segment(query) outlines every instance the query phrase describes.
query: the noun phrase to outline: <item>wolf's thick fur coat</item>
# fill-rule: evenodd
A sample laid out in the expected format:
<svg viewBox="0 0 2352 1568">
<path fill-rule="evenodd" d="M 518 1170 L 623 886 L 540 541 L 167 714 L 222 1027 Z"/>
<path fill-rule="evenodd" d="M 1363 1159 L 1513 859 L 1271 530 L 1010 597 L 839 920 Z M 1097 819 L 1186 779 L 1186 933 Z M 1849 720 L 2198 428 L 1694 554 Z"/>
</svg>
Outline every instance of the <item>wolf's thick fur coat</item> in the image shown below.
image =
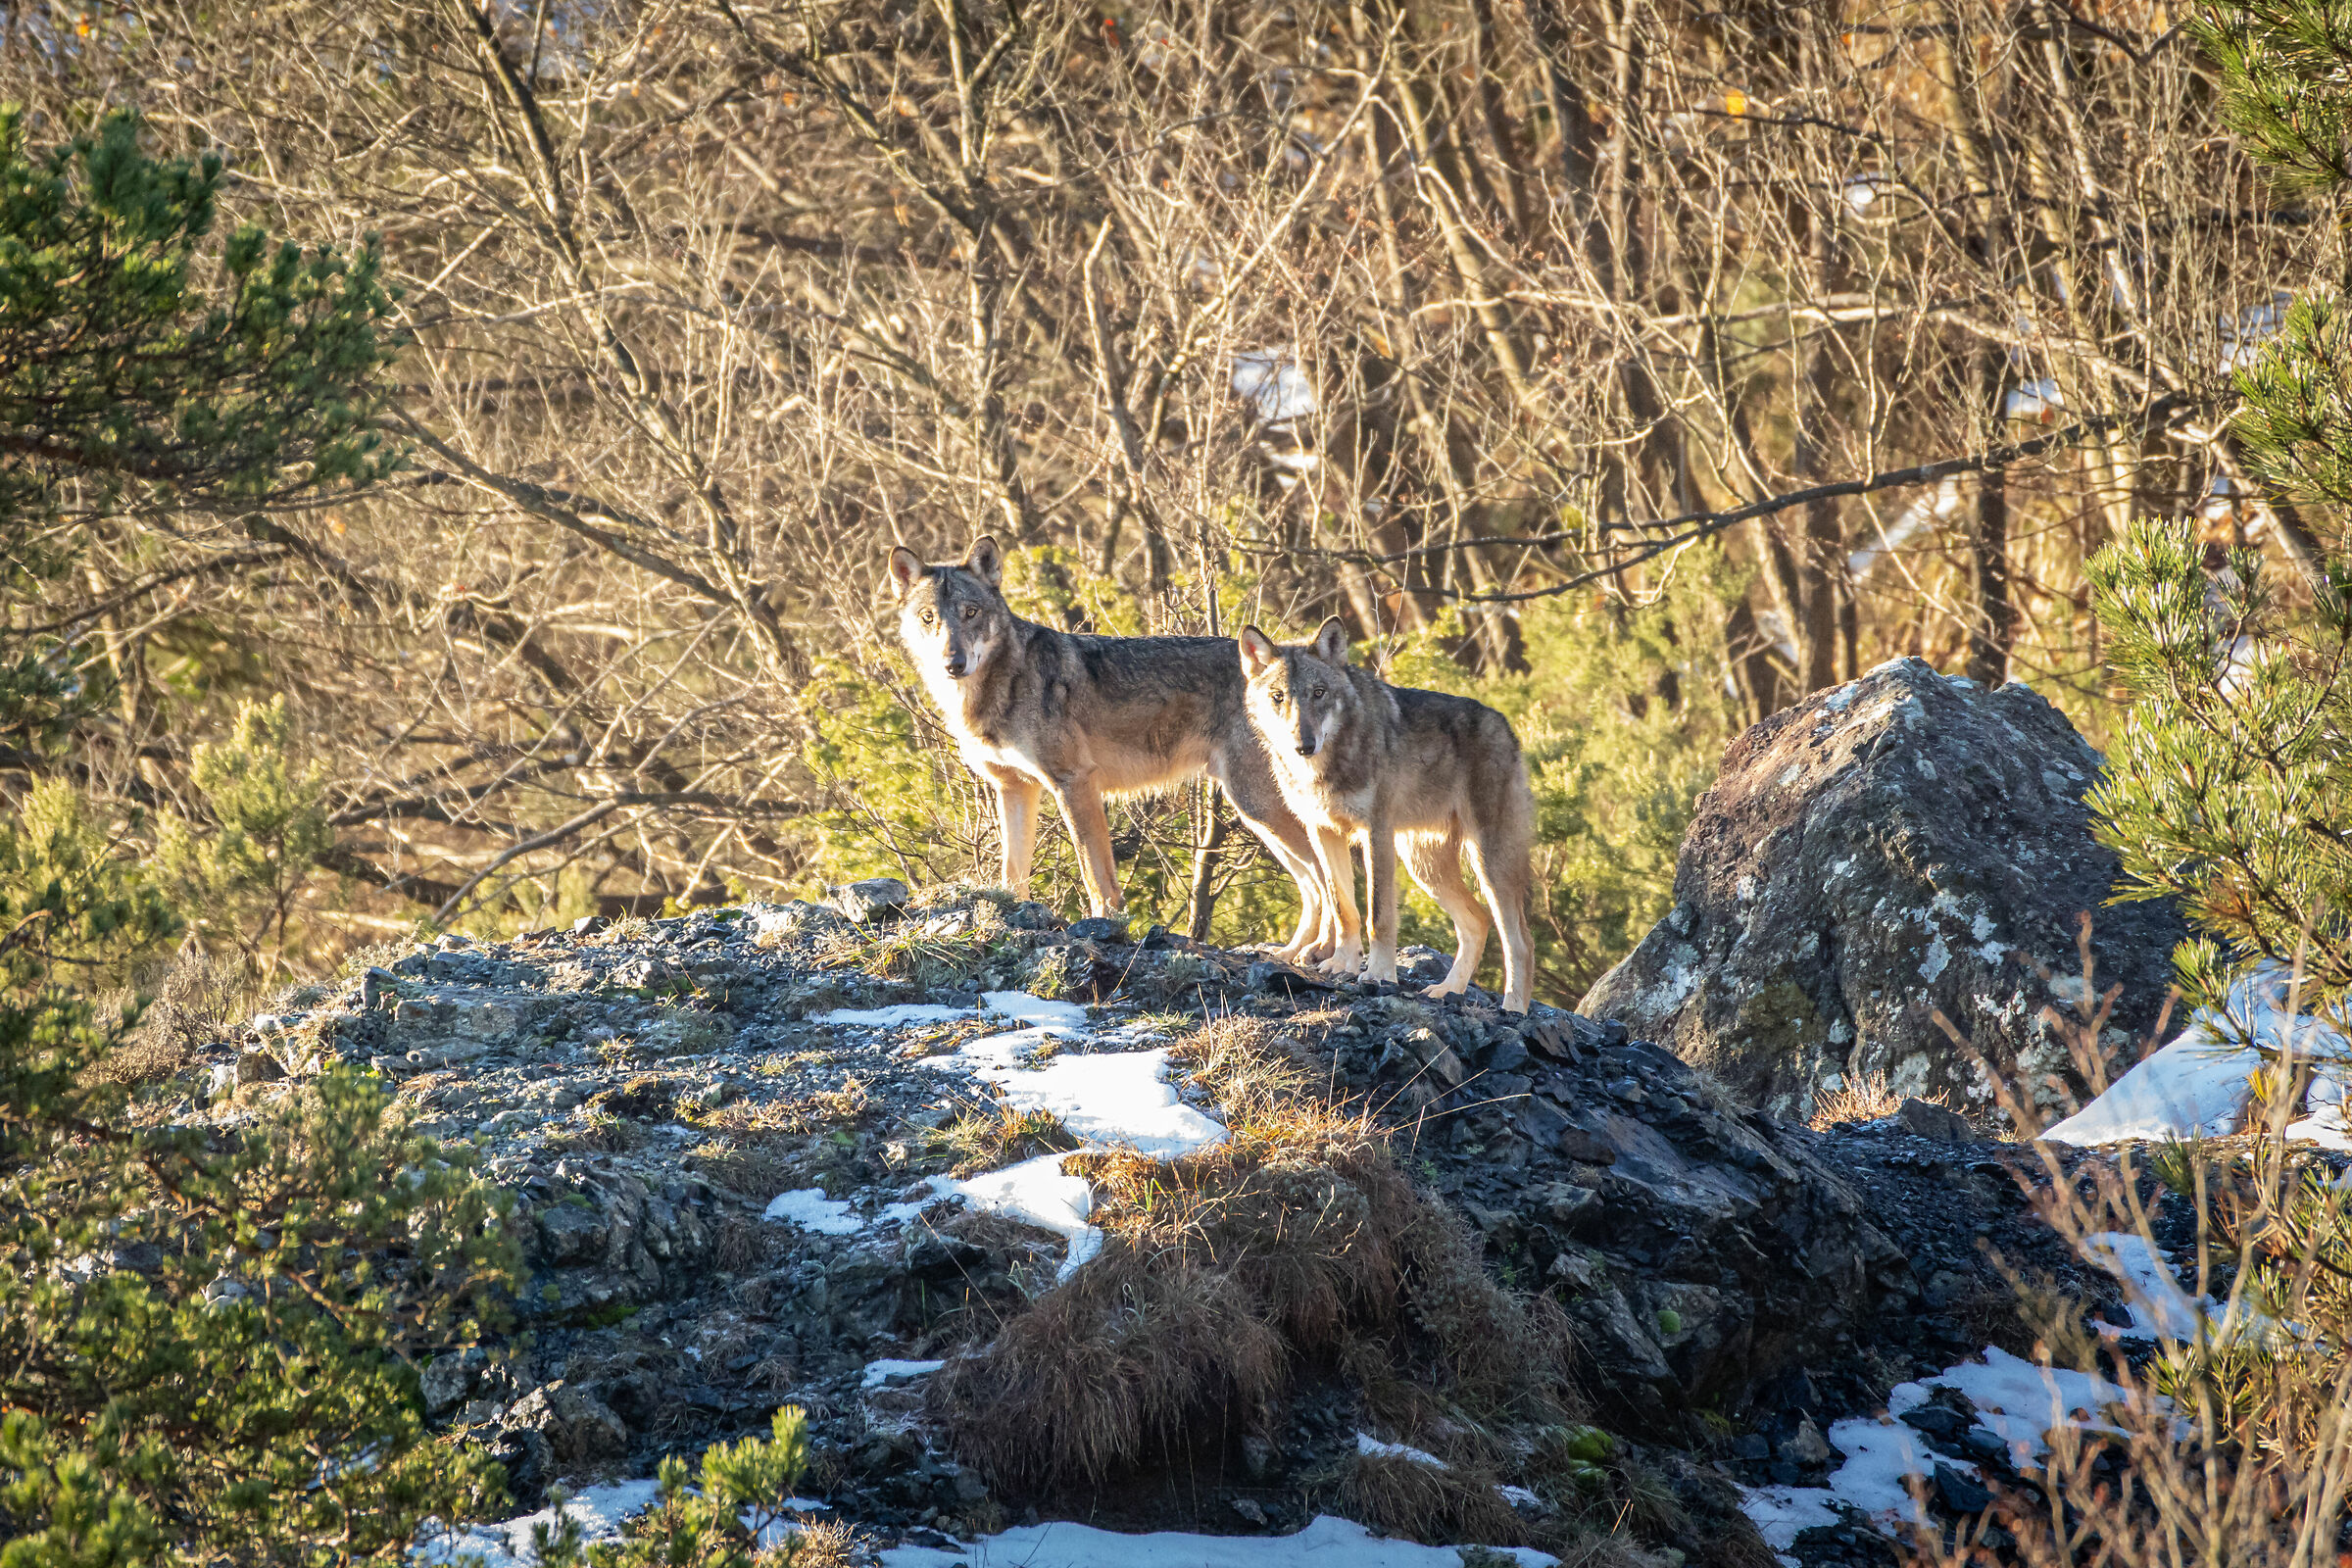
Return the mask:
<svg viewBox="0 0 2352 1568">
<path fill-rule="evenodd" d="M 1450 972 L 1430 995 L 1457 994 L 1469 984 L 1484 951 L 1491 909 L 1502 935 L 1505 1008 L 1525 1012 L 1532 993 L 1532 945 L 1527 918 L 1534 824 L 1533 795 L 1518 743 L 1503 715 L 1470 699 L 1394 686 L 1348 662 L 1346 627 L 1333 616 L 1309 645 L 1280 646 L 1252 626 L 1239 640 L 1248 682 L 1247 710 L 1270 752 L 1282 794 L 1311 829 L 1340 937 L 1325 971 L 1349 975 L 1363 956 L 1365 979 L 1396 980 L 1396 902 L 1395 868 L 1400 852 L 1415 880 L 1446 911 L 1455 926 L 1458 947 Z M 1370 871 L 1371 934 L 1367 958 L 1355 902 L 1351 844 L 1363 843 Z M 1488 907 L 1482 908 L 1461 875 L 1465 850 Z"/>
<path fill-rule="evenodd" d="M 1042 796 L 1051 793 L 1071 834 L 1095 914 L 1122 908 L 1104 798 L 1163 787 L 1207 772 L 1240 815 L 1298 883 L 1302 914 L 1283 956 L 1296 959 L 1311 956 L 1329 921 L 1312 839 L 1276 784 L 1268 759 L 1245 711 L 1241 663 L 1234 640 L 1209 637 L 1104 637 L 1058 631 L 1014 615 L 1001 593 L 1002 555 L 993 539 L 983 535 L 960 564 L 927 564 L 902 547 L 889 558 L 900 635 L 968 765 L 997 790 L 1003 828 L 1002 881 L 1010 892 L 1026 895 Z"/>
</svg>

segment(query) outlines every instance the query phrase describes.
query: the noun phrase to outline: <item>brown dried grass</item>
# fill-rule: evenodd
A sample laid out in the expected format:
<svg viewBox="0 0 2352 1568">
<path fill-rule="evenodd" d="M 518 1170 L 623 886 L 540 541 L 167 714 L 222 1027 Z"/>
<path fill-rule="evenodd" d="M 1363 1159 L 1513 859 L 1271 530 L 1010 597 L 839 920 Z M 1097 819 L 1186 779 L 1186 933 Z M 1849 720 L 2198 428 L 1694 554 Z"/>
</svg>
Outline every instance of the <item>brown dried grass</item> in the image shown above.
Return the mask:
<svg viewBox="0 0 2352 1568">
<path fill-rule="evenodd" d="M 956 1437 L 958 1452 L 1004 1485 L 1101 1481 L 1160 1449 L 1220 1428 L 1267 1430 L 1299 1365 L 1340 1363 L 1370 1388 L 1432 1390 L 1425 1402 L 1395 1393 L 1373 1402 L 1410 1426 L 1469 1431 L 1482 1419 L 1567 1417 L 1577 1404 L 1565 1374 L 1567 1343 L 1557 1318 L 1490 1281 L 1462 1222 L 1413 1189 L 1375 1123 L 1313 1093 L 1314 1077 L 1254 1019 L 1212 1022 L 1179 1044 L 1175 1054 L 1217 1100 L 1230 1132 L 1225 1143 L 1170 1162 L 1120 1152 L 1074 1156 L 1065 1168 L 1091 1176 L 1105 1241 L 1100 1257 L 1004 1324 L 982 1354 L 954 1361 L 929 1384 L 930 1410 Z M 1517 1529 L 1505 1506 L 1492 1527 Z"/>
</svg>

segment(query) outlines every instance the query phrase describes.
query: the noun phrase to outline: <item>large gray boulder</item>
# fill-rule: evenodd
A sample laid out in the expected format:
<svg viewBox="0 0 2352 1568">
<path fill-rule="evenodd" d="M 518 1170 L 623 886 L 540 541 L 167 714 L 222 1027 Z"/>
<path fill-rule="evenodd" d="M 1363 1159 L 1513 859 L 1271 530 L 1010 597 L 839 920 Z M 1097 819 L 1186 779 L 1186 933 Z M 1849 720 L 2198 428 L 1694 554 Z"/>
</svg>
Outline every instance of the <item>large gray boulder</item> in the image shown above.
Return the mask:
<svg viewBox="0 0 2352 1568">
<path fill-rule="evenodd" d="M 2083 795 L 2104 763 L 2051 704 L 2015 682 L 1990 692 L 1904 658 L 1760 722 L 1729 748 L 1718 782 L 1703 796 L 1678 863 L 1673 910 L 1584 998 L 1581 1010 L 1661 1044 L 1777 1115 L 1807 1116 L 1818 1095 L 1865 1073 L 1886 1073 L 1897 1095 L 1948 1094 L 1954 1104 L 1990 1108 L 1994 1086 L 1934 1021 L 1940 1009 L 1985 1062 L 2051 1107 L 2085 1090 L 2048 1009 L 2075 1020 L 2083 976 L 2077 946 L 2080 915 L 2093 914 L 2094 992 L 2122 985 L 2103 1042 L 2121 1069 L 2155 1023 L 2170 983 L 2169 956 L 2187 931 L 2169 902 L 2109 906 L 2119 861 L 2092 839 Z"/>
</svg>

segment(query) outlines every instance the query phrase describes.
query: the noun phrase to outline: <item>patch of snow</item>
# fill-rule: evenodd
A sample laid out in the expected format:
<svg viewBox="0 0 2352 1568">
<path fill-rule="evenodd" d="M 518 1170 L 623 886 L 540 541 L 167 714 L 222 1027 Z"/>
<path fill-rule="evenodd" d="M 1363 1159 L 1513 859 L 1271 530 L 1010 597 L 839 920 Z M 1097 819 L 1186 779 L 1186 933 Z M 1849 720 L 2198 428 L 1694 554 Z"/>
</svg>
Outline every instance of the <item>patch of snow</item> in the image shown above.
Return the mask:
<svg viewBox="0 0 2352 1568">
<path fill-rule="evenodd" d="M 956 1183 L 956 1191 L 976 1208 L 1004 1215 L 1066 1237 L 1069 1251 L 1056 1276 L 1063 1280 L 1099 1252 L 1102 1234 L 1088 1223 L 1092 1202 L 1091 1185 L 1082 1178 L 1062 1173 L 1063 1152 L 1053 1152 Z"/>
<path fill-rule="evenodd" d="M 2306 1096 L 2307 1116 L 2284 1129 L 2287 1138 L 2305 1140 L 2337 1152 L 2352 1152 L 2352 1117 L 2347 1116 L 2346 1062 L 2318 1063 Z"/>
<path fill-rule="evenodd" d="M 876 1217 L 876 1224 L 901 1223 L 915 1216 L 933 1203 L 955 1193 L 956 1183 L 952 1176 L 935 1176 L 925 1181 L 923 1196 L 909 1200 L 895 1201 L 884 1206 Z"/>
<path fill-rule="evenodd" d="M 1938 1462 L 1975 1478 L 1981 1473 L 1968 1462 L 1928 1452 L 1918 1434 L 1898 1418 L 1928 1402 L 1935 1387 L 1948 1387 L 1966 1395 L 1979 1413 L 1980 1424 L 2007 1445 L 2014 1462 L 2024 1466 L 2048 1450 L 2043 1434 L 2062 1423 L 2104 1433 L 2118 1430 L 2097 1418 L 2097 1412 L 2130 1396 L 2120 1386 L 2088 1374 L 2045 1367 L 1989 1347 L 1981 1361 L 1955 1365 L 1929 1379 L 1896 1385 L 1889 1393 L 1886 1416 L 1836 1421 L 1825 1436 L 1846 1459 L 1823 1487 L 1772 1486 L 1742 1490 L 1742 1509 L 1783 1561 L 1800 1532 L 1840 1522 L 1840 1506 L 1859 1510 L 1887 1533 L 1920 1517 L 1910 1490 L 1911 1478 L 1928 1479 Z"/>
<path fill-rule="evenodd" d="M 1950 951 L 1942 935 L 1938 933 L 1932 940 L 1925 958 L 1918 968 L 1918 972 L 1925 981 L 1933 982 L 1938 978 L 1948 964 L 1951 956 Z"/>
<path fill-rule="evenodd" d="M 1450 1469 L 1446 1463 L 1433 1454 L 1406 1445 L 1385 1442 L 1359 1431 L 1356 1435 L 1358 1455 L 1366 1457 L 1406 1459 L 1442 1471 Z"/>
<path fill-rule="evenodd" d="M 1848 556 L 1848 571 L 1855 578 L 1866 576 L 1883 558 L 1900 549 L 1936 521 L 1954 512 L 1963 498 L 1959 479 L 1949 476 L 1941 481 L 1936 490 L 1912 502 L 1893 521 L 1881 527 L 1877 541 L 1865 544 Z"/>
<path fill-rule="evenodd" d="M 950 1007 L 931 1004 L 900 1004 L 872 1009 L 838 1008 L 819 1014 L 814 1021 L 825 1024 L 846 1025 L 879 1028 L 897 1028 L 915 1023 L 949 1022 L 972 1016 L 971 1009 Z"/>
<path fill-rule="evenodd" d="M 2134 1327 L 2168 1340 L 2193 1340 L 2205 1311 L 2180 1286 L 2171 1269 L 2142 1236 L 2125 1232 L 2106 1232 L 2085 1238 L 2085 1254 L 2128 1285 L 2126 1303 Z"/>
<path fill-rule="evenodd" d="M 2227 1134 L 2240 1130 L 2250 1096 L 2248 1077 L 2263 1063 L 2260 1050 L 2234 1041 L 2248 1039 L 2273 1051 L 2322 1064 L 2323 1076 L 2352 1065 L 2352 1042 L 2327 1023 L 2288 1011 L 2288 978 L 2268 966 L 2230 988 L 2225 1022 L 2202 1008 L 2179 1037 L 2141 1061 L 2077 1114 L 2045 1130 L 2045 1139 L 2084 1146 Z M 2315 1132 L 2332 1133 L 2341 1119 L 2331 1105 L 2328 1120 L 2314 1114 Z"/>
<path fill-rule="evenodd" d="M 982 1003 L 986 1011 L 1001 1014 L 1030 1026 L 1055 1026 L 1083 1032 L 1088 1020 L 1087 1011 L 1082 1004 L 1066 1001 L 1043 999 L 1020 991 L 991 991 L 983 994 Z"/>
<path fill-rule="evenodd" d="M 902 1546 L 881 1553 L 882 1568 L 1460 1568 L 1461 1553 L 1453 1546 L 1433 1546 L 1374 1537 L 1362 1525 L 1326 1515 L 1287 1537 L 1213 1537 L 1172 1532 L 1125 1536 L 1070 1522 L 1021 1527 L 953 1548 Z M 1497 1548 L 1495 1555 L 1522 1568 L 1555 1568 L 1559 1559 L 1530 1547 Z"/>
<path fill-rule="evenodd" d="M 1897 1385 L 1888 1395 L 1888 1411 L 1893 1417 L 1927 1402 L 1934 1386 L 1949 1386 L 1966 1395 L 1979 1412 L 1980 1423 L 2007 1443 L 2014 1461 L 2023 1465 L 2048 1451 L 2043 1433 L 2069 1420 L 2084 1430 L 2113 1433 L 2119 1430 L 2094 1418 L 2097 1411 L 2131 1397 L 2123 1388 L 2109 1381 L 2081 1371 L 2046 1367 L 1994 1348 L 1987 1348 L 1981 1362 L 1962 1363 L 1924 1381 Z"/>
<path fill-rule="evenodd" d="M 1543 1503 L 1538 1494 L 1526 1488 L 1507 1485 L 1497 1485 L 1494 1490 L 1504 1500 L 1515 1508 L 1542 1509 Z"/>
<path fill-rule="evenodd" d="M 853 1234 L 864 1228 L 865 1222 L 853 1213 L 849 1201 L 829 1199 L 820 1187 L 781 1193 L 768 1204 L 762 1215 L 764 1220 L 787 1222 L 819 1234 L 839 1236 Z"/>
<path fill-rule="evenodd" d="M 2249 368 L 2258 360 L 2264 343 L 2278 332 L 2293 296 L 2286 290 L 2274 291 L 2271 301 L 2233 314 L 2224 313 L 2217 320 L 2220 349 L 2217 368 L 2225 371 Z"/>
<path fill-rule="evenodd" d="M 945 1366 L 944 1360 L 910 1360 L 886 1358 L 867 1363 L 861 1377 L 860 1388 L 867 1391 L 878 1390 L 893 1381 L 930 1375 Z"/>
<path fill-rule="evenodd" d="M 411 1563 L 420 1565 L 457 1564 L 469 1557 L 479 1559 L 484 1568 L 527 1568 L 539 1560 L 533 1546 L 534 1527 L 545 1525 L 552 1531 L 558 1522 L 554 1507 L 501 1523 L 471 1526 L 460 1534 L 432 1524 L 409 1555 Z M 658 1494 L 657 1482 L 647 1480 L 582 1488 L 564 1502 L 564 1514 L 578 1523 L 586 1543 L 617 1538 L 623 1520 L 653 1505 Z"/>
<path fill-rule="evenodd" d="M 1222 1141 L 1226 1131 L 1217 1121 L 1182 1102 L 1166 1077 L 1168 1051 L 1157 1049 L 1141 1052 L 1059 1055 L 1037 1069 L 980 1072 L 998 1085 L 1004 1101 L 1021 1110 L 1048 1110 L 1088 1147 L 1128 1146 L 1154 1158 L 1173 1158 Z"/>
</svg>

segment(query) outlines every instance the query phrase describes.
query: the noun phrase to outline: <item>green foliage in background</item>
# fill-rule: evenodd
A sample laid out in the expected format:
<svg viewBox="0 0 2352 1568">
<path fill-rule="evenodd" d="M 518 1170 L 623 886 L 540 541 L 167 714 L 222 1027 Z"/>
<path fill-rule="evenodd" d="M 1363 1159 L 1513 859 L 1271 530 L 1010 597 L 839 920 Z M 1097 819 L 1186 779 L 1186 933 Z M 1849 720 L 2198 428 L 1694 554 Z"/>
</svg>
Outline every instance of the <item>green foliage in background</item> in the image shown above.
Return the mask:
<svg viewBox="0 0 2352 1568">
<path fill-rule="evenodd" d="M 1533 601 L 1519 616 L 1528 669 L 1481 675 L 1447 656 L 1465 641 L 1458 618 L 1356 652 L 1395 682 L 1459 693 L 1489 703 L 1509 717 L 1528 756 L 1539 810 L 1534 924 L 1542 998 L 1570 1004 L 1669 907 L 1676 854 L 1698 796 L 1713 779 L 1723 748 L 1742 723 L 1719 628 L 1742 584 L 1718 553 L 1691 550 L 1656 593 L 1638 605 L 1602 596 Z M 944 735 L 927 696 L 897 651 L 894 632 L 888 652 L 866 662 L 836 661 L 811 685 L 804 701 L 817 734 L 807 760 L 833 787 L 833 806 L 822 817 L 817 874 L 829 881 L 889 874 L 918 882 L 994 879 L 999 848 L 992 804 Z M 1184 790 L 1113 806 L 1112 823 L 1122 884 L 1138 919 L 1177 924 L 1186 910 L 1197 795 Z M 1016 612 L 1054 625 L 1074 611 L 1102 632 L 1134 633 L 1132 601 L 1088 578 L 1059 551 L 1012 552 L 1004 590 Z M 1211 939 L 1232 944 L 1287 939 L 1298 913 L 1289 877 L 1238 827 L 1224 862 L 1249 868 L 1219 895 Z M 1040 829 L 1035 893 L 1065 913 L 1083 912 L 1081 885 L 1065 830 L 1052 811 Z M 1451 952 L 1452 928 L 1434 905 L 1409 886 L 1399 935 Z M 1219 582 L 1223 605 L 1249 606 L 1254 584 L 1236 576 Z M 1490 942 L 1485 980 L 1499 982 L 1499 945 Z"/>
<path fill-rule="evenodd" d="M 2339 525 L 2352 502 L 2352 329 L 2341 299 L 2297 299 L 2256 362 L 2234 378 L 2245 405 L 2233 427 L 2256 478 L 2338 528 L 2322 583 L 2295 597 L 2278 592 L 2256 556 L 2243 551 L 2213 571 L 2188 522 L 2151 519 L 2133 526 L 2089 564 L 2096 612 L 2112 636 L 2111 662 L 2132 692 L 2132 710 L 2110 748 L 2108 772 L 2091 796 L 2100 837 L 2123 857 L 2125 898 L 2175 897 L 2205 935 L 2177 954 L 2176 968 L 2190 1004 L 2220 1008 L 2254 965 L 2272 964 L 2302 977 L 2304 1009 L 2341 1012 L 2352 984 L 2352 617 Z M 2295 0 L 2230 6 L 2191 23 L 2222 74 L 2222 111 L 2278 185 L 2306 196 L 2352 194 L 2345 153 L 2352 145 L 2352 42 L 2339 6 Z"/>
<path fill-rule="evenodd" d="M 578 1523 L 564 1512 L 560 1527 L 534 1526 L 535 1558 L 545 1568 L 786 1568 L 802 1554 L 785 1502 L 808 1462 L 804 1412 L 796 1406 L 776 1410 L 771 1436 L 713 1446 L 703 1454 L 699 1475 L 692 1478 L 684 1461 L 671 1454 L 659 1466 L 657 1502 L 646 1514 L 630 1522 L 621 1541 L 582 1546 Z"/>
<path fill-rule="evenodd" d="M 380 475 L 392 459 L 370 424 L 378 393 L 375 373 L 391 356 L 380 327 L 392 309 L 371 247 L 348 254 L 270 243 L 249 224 L 208 249 L 223 167 L 218 156 L 193 162 L 146 157 L 133 116 L 110 112 L 89 134 L 46 152 L 28 147 L 21 113 L 0 109 L 0 577 L 58 570 L 74 547 L 70 519 L 101 512 L 125 489 L 154 489 L 184 504 L 261 505 Z"/>
<path fill-rule="evenodd" d="M 411 1357 L 472 1338 L 516 1268 L 494 1194 L 459 1155 L 413 1136 L 377 1081 L 343 1067 L 277 1089 L 235 1128 L 165 1123 L 102 1066 L 132 1018 L 101 1016 L 88 999 L 176 935 L 172 889 L 231 919 L 245 942 L 278 920 L 322 827 L 316 779 L 287 762 L 283 709 L 252 709 L 196 774 L 216 822 L 181 830 L 161 879 L 121 849 L 127 824 L 100 824 L 64 781 L 31 788 L 0 833 L 0 1543 L 4 1568 L 145 1564 L 399 1563 L 425 1517 L 476 1515 L 498 1498 L 496 1466 L 427 1438 Z M 27 152 L 18 118 L 0 113 L 0 578 L 66 568 L 84 521 L 136 487 L 145 501 L 256 504 L 378 471 L 383 458 L 364 424 L 382 356 L 372 261 L 270 248 L 250 229 L 201 258 L 220 166 L 147 160 L 126 118 L 51 155 Z M 76 647 L 49 642 L 0 657 L 0 740 L 26 752 L 59 747 L 100 695 Z"/>
<path fill-rule="evenodd" d="M 324 804 L 324 769 L 297 764 L 290 754 L 290 715 L 282 695 L 268 704 L 242 703 L 227 740 L 197 746 L 192 755 L 191 776 L 206 808 L 206 820 L 167 822 L 158 845 L 158 862 L 199 930 L 244 955 L 252 971 L 262 972 L 264 947 L 273 944 L 272 960 L 283 959 L 295 902 L 312 879 L 317 858 L 334 843 Z"/>
</svg>

